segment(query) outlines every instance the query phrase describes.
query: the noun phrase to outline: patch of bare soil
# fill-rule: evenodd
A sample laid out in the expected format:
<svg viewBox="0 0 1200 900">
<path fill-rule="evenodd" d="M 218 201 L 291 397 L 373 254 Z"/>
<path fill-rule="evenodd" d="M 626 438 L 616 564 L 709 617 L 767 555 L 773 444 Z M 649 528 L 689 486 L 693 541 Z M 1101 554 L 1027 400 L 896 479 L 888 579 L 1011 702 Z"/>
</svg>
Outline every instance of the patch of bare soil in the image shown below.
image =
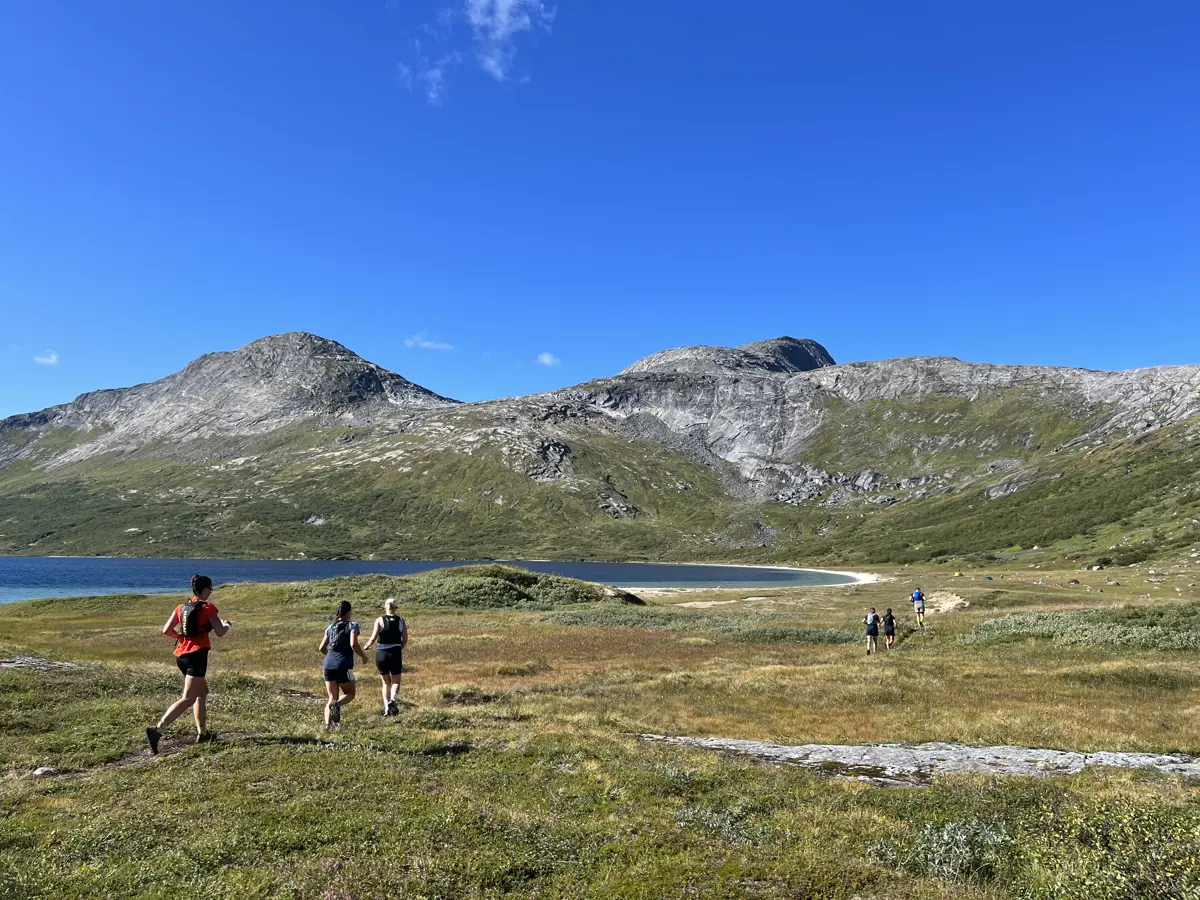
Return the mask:
<svg viewBox="0 0 1200 900">
<path fill-rule="evenodd" d="M 969 606 L 969 601 L 954 593 L 943 591 L 936 591 L 928 595 L 926 602 L 927 608 L 930 612 L 944 613 L 949 612 Z"/>
</svg>

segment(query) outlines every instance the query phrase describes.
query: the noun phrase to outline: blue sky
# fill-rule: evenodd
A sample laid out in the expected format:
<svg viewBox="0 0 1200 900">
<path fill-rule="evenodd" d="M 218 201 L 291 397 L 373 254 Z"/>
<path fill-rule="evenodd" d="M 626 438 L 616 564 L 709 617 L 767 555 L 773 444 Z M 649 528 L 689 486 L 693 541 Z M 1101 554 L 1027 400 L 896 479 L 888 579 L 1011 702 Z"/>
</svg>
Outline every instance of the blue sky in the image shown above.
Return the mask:
<svg viewBox="0 0 1200 900">
<path fill-rule="evenodd" d="M 88 390 L 160 378 L 203 352 L 234 348 L 270 332 L 312 330 L 443 394 L 472 400 L 548 389 L 612 373 L 650 351 L 692 343 L 733 344 L 784 334 L 820 340 L 841 361 L 921 354 L 1108 368 L 1200 361 L 1195 336 L 1200 320 L 1200 4 L 1179 2 L 757 2 L 582 0 L 253 0 L 5 0 L 0 18 L 0 416 L 44 407 Z"/>
</svg>

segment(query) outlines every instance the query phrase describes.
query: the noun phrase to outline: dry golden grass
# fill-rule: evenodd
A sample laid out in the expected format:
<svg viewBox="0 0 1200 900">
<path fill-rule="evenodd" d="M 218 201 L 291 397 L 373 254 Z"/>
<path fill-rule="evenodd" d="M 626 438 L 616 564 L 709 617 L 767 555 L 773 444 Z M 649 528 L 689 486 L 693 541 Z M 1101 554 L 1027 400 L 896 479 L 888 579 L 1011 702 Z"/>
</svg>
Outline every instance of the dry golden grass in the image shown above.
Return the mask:
<svg viewBox="0 0 1200 900">
<path fill-rule="evenodd" d="M 320 637 L 333 600 L 290 585 L 229 585 L 213 597 L 235 632 L 214 644 L 210 722 L 230 740 L 188 749 L 152 763 L 142 757 L 140 731 L 179 690 L 169 644 L 158 632 L 178 598 L 65 600 L 0 607 L 0 658 L 22 652 L 101 665 L 73 675 L 0 672 L 0 771 L 0 895 L 67 897 L 145 895 L 347 897 L 438 896 L 999 898 L 1013 895 L 1047 897 L 1090 897 L 1085 879 L 1132 873 L 1149 855 L 1187 849 L 1200 788 L 1176 778 L 1093 771 L 1058 782 L 966 776 L 938 779 L 927 790 L 879 789 L 697 751 L 640 743 L 636 732 L 764 739 L 784 743 L 936 740 L 1065 748 L 1200 752 L 1200 665 L 1194 653 L 1060 645 L 1041 639 L 963 642 L 981 622 L 1002 614 L 1195 599 L 1184 572 L 1159 585 L 1107 586 L 1103 573 L 1037 573 L 1047 584 L 1002 579 L 1007 573 L 920 573 L 925 592 L 952 591 L 971 605 L 930 618 L 925 635 L 903 628 L 897 650 L 867 659 L 862 643 L 756 643 L 735 625 L 858 631 L 866 608 L 891 606 L 907 622 L 912 572 L 896 571 L 892 581 L 846 588 L 745 592 L 704 592 L 656 596 L 648 614 L 688 628 L 564 625 L 556 613 L 406 608 L 412 636 L 402 697 L 409 705 L 397 720 L 379 718 L 373 666 L 360 667 L 360 697 L 335 734 L 321 731 Z M 928 825 L 996 822 L 1022 839 L 1010 845 L 1002 870 L 980 879 L 898 869 L 880 860 L 883 845 L 913 846 Z M 1121 827 L 1116 850 L 1094 858 L 1082 843 L 1098 821 Z M 62 780 L 38 781 L 24 773 L 47 762 L 76 772 Z M 612 605 L 587 612 L 628 624 L 641 614 Z M 737 600 L 704 610 L 668 609 L 679 602 Z M 1064 837 L 1039 838 L 1048 809 Z M 1059 892 L 1038 888 L 1042 876 L 1067 879 Z M 360 607 L 354 615 L 367 630 L 377 611 Z"/>
</svg>

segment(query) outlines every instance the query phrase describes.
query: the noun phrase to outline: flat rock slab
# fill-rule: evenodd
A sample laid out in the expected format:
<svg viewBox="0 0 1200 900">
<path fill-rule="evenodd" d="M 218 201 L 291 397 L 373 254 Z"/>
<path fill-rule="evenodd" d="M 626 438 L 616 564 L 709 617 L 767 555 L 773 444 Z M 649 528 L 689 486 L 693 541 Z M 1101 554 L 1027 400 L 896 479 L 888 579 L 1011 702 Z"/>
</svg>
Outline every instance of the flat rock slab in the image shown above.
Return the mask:
<svg viewBox="0 0 1200 900">
<path fill-rule="evenodd" d="M 62 670 L 73 671 L 83 670 L 85 667 L 79 664 L 66 662 L 59 662 L 37 656 L 18 656 L 7 659 L 0 659 L 0 669 L 16 669 L 40 671 Z"/>
<path fill-rule="evenodd" d="M 790 746 L 735 739 L 680 737 L 641 734 L 640 739 L 678 745 L 740 753 L 762 759 L 814 768 L 834 777 L 851 778 L 885 784 L 921 784 L 938 774 L 967 773 L 1036 776 L 1060 776 L 1078 773 L 1087 767 L 1099 766 L 1153 770 L 1200 779 L 1200 760 L 1188 756 L 1114 752 L 1087 753 L 1008 746 L 978 747 L 947 743 L 860 745 L 836 745 L 814 744 Z"/>
</svg>

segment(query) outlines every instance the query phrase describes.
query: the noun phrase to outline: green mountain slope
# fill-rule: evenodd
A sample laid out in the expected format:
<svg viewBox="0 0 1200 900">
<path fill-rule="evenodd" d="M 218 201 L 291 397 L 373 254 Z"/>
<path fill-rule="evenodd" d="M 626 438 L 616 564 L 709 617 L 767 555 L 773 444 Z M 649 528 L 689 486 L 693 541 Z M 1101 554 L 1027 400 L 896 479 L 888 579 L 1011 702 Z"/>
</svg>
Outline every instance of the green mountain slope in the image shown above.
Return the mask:
<svg viewBox="0 0 1200 900">
<path fill-rule="evenodd" d="M 650 357 L 622 375 L 549 394 L 476 404 L 454 404 L 319 339 L 292 335 L 257 343 L 156 383 L 90 400 L 0 422 L 0 553 L 286 557 L 471 557 L 798 561 L 850 564 L 1041 552 L 1134 559 L 1196 540 L 1200 506 L 1200 378 L 1192 368 L 1100 373 L 917 359 L 837 366 L 819 345 L 782 339 L 737 349 L 687 348 Z M 193 369 L 222 404 L 197 410 Z M 185 440 L 174 440 L 162 421 L 194 424 Z M 181 392 L 192 406 L 171 406 Z"/>
</svg>

